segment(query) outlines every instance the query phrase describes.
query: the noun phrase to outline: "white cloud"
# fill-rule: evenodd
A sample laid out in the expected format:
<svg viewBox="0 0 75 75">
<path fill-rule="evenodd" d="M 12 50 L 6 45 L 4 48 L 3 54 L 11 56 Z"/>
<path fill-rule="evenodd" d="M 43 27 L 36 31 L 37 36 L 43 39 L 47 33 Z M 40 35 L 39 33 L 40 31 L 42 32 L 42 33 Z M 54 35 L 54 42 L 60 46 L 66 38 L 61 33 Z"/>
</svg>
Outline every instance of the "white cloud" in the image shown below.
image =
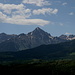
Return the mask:
<svg viewBox="0 0 75 75">
<path fill-rule="evenodd" d="M 69 15 L 74 15 L 74 12 L 70 12 Z"/>
<path fill-rule="evenodd" d="M 0 13 L 0 22 L 2 23 L 6 20 L 7 16 L 1 12 Z"/>
<path fill-rule="evenodd" d="M 67 5 L 67 2 L 65 2 L 61 4 L 64 6 Z"/>
<path fill-rule="evenodd" d="M 33 14 L 36 15 L 38 15 L 43 14 L 43 15 L 47 14 L 51 15 L 49 14 L 56 14 L 58 11 L 58 9 L 46 8 L 41 8 L 43 9 L 33 10 Z"/>
<path fill-rule="evenodd" d="M 57 14 L 58 10 L 59 9 L 54 9 L 52 12 L 52 14 Z"/>
<path fill-rule="evenodd" d="M 9 18 L 5 21 L 8 23 L 21 25 L 38 25 L 43 26 L 49 24 L 51 22 L 41 19 L 17 19 L 13 18 Z"/>
<path fill-rule="evenodd" d="M 2 11 L 8 14 L 9 14 L 13 11 L 11 10 L 21 10 L 25 9 L 25 6 L 22 4 L 14 5 L 16 4 L 4 4 L 0 3 L 0 10 L 4 10 Z"/>
<path fill-rule="evenodd" d="M 42 0 L 23 0 L 22 4 L 23 3 L 29 4 L 33 4 L 37 6 L 41 6 L 48 5 L 52 5 L 48 2 L 50 1 Z"/>
<path fill-rule="evenodd" d="M 31 15 L 31 9 L 26 9 L 26 7 L 22 4 L 14 5 L 16 4 L 4 4 L 0 3 L 0 10 L 4 12 L 2 13 L 8 14 L 14 16 L 18 16 L 16 15 L 20 16 L 19 15 L 25 18 L 29 18 Z"/>
<path fill-rule="evenodd" d="M 17 16 L 21 16 L 25 18 L 29 18 L 31 15 L 31 9 L 25 9 L 23 10 L 19 10 L 12 12 L 12 16 L 16 17 Z"/>
<path fill-rule="evenodd" d="M 40 14 L 47 14 L 45 13 L 50 14 L 55 14 L 59 11 L 57 9 L 45 8 L 40 9 L 36 10 L 31 11 L 33 10 L 27 8 L 26 7 L 24 4 L 17 4 L 19 5 L 13 4 L 4 4 L 0 3 L 0 23 L 7 23 L 21 25 L 38 25 L 43 26 L 49 24 L 51 24 L 51 22 L 43 19 L 27 19 L 31 17 L 29 16 L 32 16 L 32 13 L 35 14 L 35 11 L 39 11 L 41 13 L 38 14 L 37 12 L 38 16 Z M 42 1 L 44 0 L 40 0 Z"/>
<path fill-rule="evenodd" d="M 48 21 L 41 19 L 26 19 L 22 16 L 18 15 L 16 16 L 10 17 L 6 15 L 1 12 L 0 13 L 0 22 L 3 23 L 18 24 L 19 25 L 38 25 L 43 26 L 48 24 L 52 22 Z"/>
</svg>

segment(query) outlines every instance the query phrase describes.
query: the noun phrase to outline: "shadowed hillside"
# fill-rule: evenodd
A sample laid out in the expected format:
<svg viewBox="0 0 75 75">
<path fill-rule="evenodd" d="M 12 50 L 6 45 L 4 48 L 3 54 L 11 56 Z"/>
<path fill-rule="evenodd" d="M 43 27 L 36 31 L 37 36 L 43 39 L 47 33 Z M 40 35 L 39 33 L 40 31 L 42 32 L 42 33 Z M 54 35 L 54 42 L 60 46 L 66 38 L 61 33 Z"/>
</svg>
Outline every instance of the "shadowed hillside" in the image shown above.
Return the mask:
<svg viewBox="0 0 75 75">
<path fill-rule="evenodd" d="M 48 60 L 53 59 L 51 60 L 56 59 L 75 59 L 75 40 L 74 40 L 67 42 L 58 44 L 46 45 L 42 45 L 38 47 L 30 49 L 17 52 L 1 52 L 0 55 L 0 60 L 25 60 L 38 59 L 43 59 Z"/>
</svg>

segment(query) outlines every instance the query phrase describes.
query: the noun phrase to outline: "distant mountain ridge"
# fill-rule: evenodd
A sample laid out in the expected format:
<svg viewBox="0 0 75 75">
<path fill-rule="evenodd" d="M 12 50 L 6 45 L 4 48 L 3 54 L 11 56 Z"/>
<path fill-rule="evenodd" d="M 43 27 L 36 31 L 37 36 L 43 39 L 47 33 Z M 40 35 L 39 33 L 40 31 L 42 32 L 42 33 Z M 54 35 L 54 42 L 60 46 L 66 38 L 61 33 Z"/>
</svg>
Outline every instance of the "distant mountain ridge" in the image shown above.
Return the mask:
<svg viewBox="0 0 75 75">
<path fill-rule="evenodd" d="M 13 35 L 9 35 L 5 33 L 1 33 L 0 36 L 0 43 L 10 39 L 10 38 L 14 38 L 15 37 L 14 33 Z"/>
<path fill-rule="evenodd" d="M 31 32 L 30 32 L 27 34 L 21 33 L 23 34 L 15 35 L 8 35 L 4 33 L 1 33 L 0 36 L 0 52 L 13 51 L 19 51 L 28 49 L 32 48 L 45 44 L 46 45 L 51 44 L 55 44 L 59 43 L 64 42 L 75 39 L 75 35 L 71 35 L 67 36 L 66 35 L 62 35 L 58 37 L 56 37 L 50 36 L 52 35 L 48 33 L 38 27 L 36 29 Z"/>
</svg>

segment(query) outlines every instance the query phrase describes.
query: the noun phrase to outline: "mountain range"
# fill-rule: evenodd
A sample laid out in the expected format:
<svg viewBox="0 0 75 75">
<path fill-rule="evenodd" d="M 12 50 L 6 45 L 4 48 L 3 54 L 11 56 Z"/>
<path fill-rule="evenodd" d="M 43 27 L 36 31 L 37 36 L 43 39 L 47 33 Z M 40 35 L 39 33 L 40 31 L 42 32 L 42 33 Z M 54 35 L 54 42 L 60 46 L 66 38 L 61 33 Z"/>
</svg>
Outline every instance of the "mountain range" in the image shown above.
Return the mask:
<svg viewBox="0 0 75 75">
<path fill-rule="evenodd" d="M 31 31 L 33 32 L 30 32 L 27 34 L 22 33 L 18 35 L 12 34 L 13 35 L 9 35 L 5 33 L 1 33 L 0 36 L 0 52 L 5 52 L 10 51 L 14 52 L 15 51 L 20 51 L 33 48 L 37 47 L 41 45 L 57 44 L 59 43 L 68 41 L 73 40 L 75 39 L 75 35 L 71 35 L 67 36 L 68 35 L 62 35 L 58 37 L 56 37 L 50 36 L 52 35 L 48 33 L 38 27 L 36 28 L 35 29 L 35 30 Z"/>
</svg>

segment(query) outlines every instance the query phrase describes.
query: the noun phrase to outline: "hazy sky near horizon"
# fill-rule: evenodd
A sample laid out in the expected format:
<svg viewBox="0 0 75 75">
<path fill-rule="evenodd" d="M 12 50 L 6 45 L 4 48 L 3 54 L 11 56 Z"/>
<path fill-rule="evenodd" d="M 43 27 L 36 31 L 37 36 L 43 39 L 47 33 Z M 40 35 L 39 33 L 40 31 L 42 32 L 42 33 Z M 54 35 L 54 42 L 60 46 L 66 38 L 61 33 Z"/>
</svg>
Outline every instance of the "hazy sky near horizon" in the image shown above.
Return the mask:
<svg viewBox="0 0 75 75">
<path fill-rule="evenodd" d="M 75 36 L 75 0 L 0 0 L 0 33 L 4 33 L 2 32 L 9 34 L 14 34 L 27 33 L 33 30 L 37 27 L 39 27 L 49 33 L 54 36 L 58 36 L 62 34 L 74 34 Z"/>
</svg>

